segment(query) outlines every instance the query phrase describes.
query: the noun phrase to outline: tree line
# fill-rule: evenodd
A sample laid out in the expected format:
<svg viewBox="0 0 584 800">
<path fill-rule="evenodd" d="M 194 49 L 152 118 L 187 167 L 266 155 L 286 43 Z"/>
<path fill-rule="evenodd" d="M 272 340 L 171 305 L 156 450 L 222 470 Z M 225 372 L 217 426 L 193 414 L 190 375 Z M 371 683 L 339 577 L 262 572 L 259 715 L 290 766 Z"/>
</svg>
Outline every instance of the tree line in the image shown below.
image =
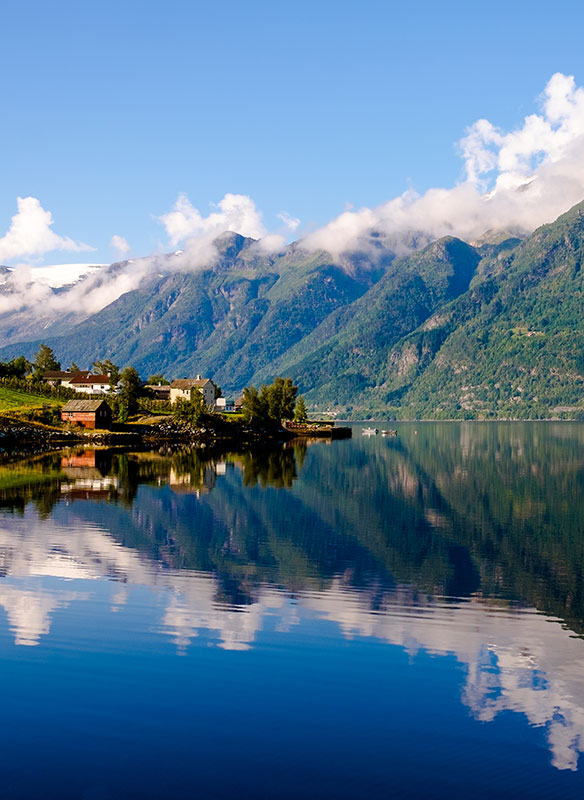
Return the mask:
<svg viewBox="0 0 584 800">
<path fill-rule="evenodd" d="M 298 388 L 291 379 L 278 377 L 270 385 L 264 384 L 258 389 L 254 386 L 246 387 L 243 391 L 241 412 L 246 423 L 256 426 L 267 427 L 278 425 L 284 420 L 294 420 L 300 423 L 307 422 L 307 413 L 304 398 L 298 395 Z M 132 366 L 127 366 L 122 369 L 108 358 L 92 362 L 92 370 L 96 374 L 108 375 L 110 390 L 107 397 L 115 418 L 122 422 L 139 410 L 139 399 L 152 400 L 151 396 L 142 385 L 138 371 Z M 44 373 L 61 371 L 61 364 L 50 346 L 41 344 L 33 360 L 29 362 L 23 355 L 4 363 L 0 361 L 0 379 L 12 379 L 17 381 L 21 388 L 26 388 L 29 381 L 33 382 L 37 390 L 48 388 L 42 380 Z M 213 413 L 214 409 L 206 408 L 202 395 L 194 391 L 190 400 L 178 399 L 172 406 L 173 418 L 196 426 L 200 424 L 205 414 Z M 168 385 L 169 381 L 160 373 L 149 376 L 148 383 L 152 385 Z M 71 362 L 66 372 L 82 372 L 75 362 Z M 215 397 L 221 397 L 221 388 L 216 386 Z"/>
<path fill-rule="evenodd" d="M 254 386 L 246 387 L 243 392 L 242 412 L 247 423 L 261 426 L 278 424 L 283 420 L 294 420 L 298 422 L 307 422 L 306 406 L 302 396 L 297 397 L 298 387 L 293 384 L 292 379 L 277 377 L 271 385 L 262 385 L 259 390 Z"/>
</svg>

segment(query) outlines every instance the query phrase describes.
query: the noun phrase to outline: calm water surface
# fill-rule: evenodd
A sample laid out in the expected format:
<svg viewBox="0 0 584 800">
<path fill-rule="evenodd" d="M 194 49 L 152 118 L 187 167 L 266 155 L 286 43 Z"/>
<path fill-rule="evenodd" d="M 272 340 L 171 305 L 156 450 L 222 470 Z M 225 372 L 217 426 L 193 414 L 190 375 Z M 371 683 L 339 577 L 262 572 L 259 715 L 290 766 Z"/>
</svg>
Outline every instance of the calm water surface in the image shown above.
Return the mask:
<svg viewBox="0 0 584 800">
<path fill-rule="evenodd" d="M 352 440 L 240 452 L 184 451 L 177 452 L 69 451 L 0 465 L 0 658 L 2 701 L 0 708 L 0 797 L 13 798 L 470 798 L 583 798 L 584 783 L 584 425 L 567 423 L 400 423 L 398 438 L 364 437 L 358 424 Z"/>
</svg>

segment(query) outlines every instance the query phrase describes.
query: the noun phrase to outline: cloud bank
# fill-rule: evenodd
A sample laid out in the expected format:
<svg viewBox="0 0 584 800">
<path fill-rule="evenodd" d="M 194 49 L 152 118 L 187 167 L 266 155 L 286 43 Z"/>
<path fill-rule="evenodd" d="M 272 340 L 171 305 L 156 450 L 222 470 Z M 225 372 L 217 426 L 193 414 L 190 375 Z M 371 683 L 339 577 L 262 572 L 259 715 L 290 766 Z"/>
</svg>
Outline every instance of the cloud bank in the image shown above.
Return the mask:
<svg viewBox="0 0 584 800">
<path fill-rule="evenodd" d="M 328 250 L 337 257 L 350 250 L 362 247 L 373 232 L 381 234 L 399 252 L 445 235 L 455 235 L 469 241 L 494 228 L 529 233 L 542 224 L 551 221 L 584 198 L 584 89 L 577 87 L 573 77 L 557 73 L 549 81 L 539 99 L 540 113 L 528 115 L 517 129 L 505 133 L 484 118 L 470 126 L 458 146 L 464 162 L 465 180 L 449 189 L 433 188 L 422 194 L 409 191 L 373 209 L 365 207 L 355 211 L 346 211 L 327 225 L 304 238 L 305 247 Z"/>
<path fill-rule="evenodd" d="M 473 123 L 457 145 L 463 164 L 463 180 L 449 188 L 432 188 L 422 194 L 409 190 L 377 207 L 345 211 L 326 225 L 300 239 L 305 250 L 326 250 L 342 264 L 345 255 L 355 251 L 365 252 L 374 262 L 381 243 L 400 256 L 446 234 L 472 241 L 491 229 L 527 234 L 584 199 L 584 89 L 577 86 L 574 77 L 557 73 L 551 77 L 538 101 L 538 112 L 528 115 L 517 128 L 506 132 L 484 118 Z M 277 215 L 282 227 L 270 232 L 253 200 L 246 195 L 227 193 L 206 216 L 181 193 L 171 210 L 157 218 L 167 236 L 158 254 L 125 262 L 117 268 L 93 272 L 67 292 L 56 295 L 46 286 L 36 286 L 34 270 L 22 267 L 7 277 L 0 276 L 0 313 L 25 309 L 59 312 L 64 308 L 75 307 L 81 315 L 94 313 L 124 293 L 138 287 L 150 275 L 166 272 L 196 270 L 211 264 L 220 256 L 213 242 L 222 232 L 233 231 L 256 240 L 259 252 L 277 253 L 301 226 L 301 221 L 284 210 Z M 18 198 L 18 210 L 6 234 L 0 238 L 0 263 L 38 257 L 53 250 L 81 251 L 91 248 L 52 231 L 53 219 L 36 198 Z M 125 238 L 115 234 L 110 243 L 124 259 L 130 248 Z M 160 253 L 181 248 L 170 258 Z"/>
</svg>

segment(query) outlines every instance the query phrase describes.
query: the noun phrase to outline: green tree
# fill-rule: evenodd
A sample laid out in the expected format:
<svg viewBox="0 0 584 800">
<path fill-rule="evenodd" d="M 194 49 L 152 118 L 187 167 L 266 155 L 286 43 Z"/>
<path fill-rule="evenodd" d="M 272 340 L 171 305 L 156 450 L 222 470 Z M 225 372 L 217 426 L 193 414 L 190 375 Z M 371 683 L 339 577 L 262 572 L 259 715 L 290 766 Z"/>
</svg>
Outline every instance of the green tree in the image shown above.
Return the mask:
<svg viewBox="0 0 584 800">
<path fill-rule="evenodd" d="M 19 356 L 8 362 L 0 362 L 0 378 L 24 378 L 31 368 L 30 362 L 23 356 Z"/>
<path fill-rule="evenodd" d="M 81 371 L 78 365 L 73 361 L 72 360 L 68 371 L 72 373 L 75 372 L 79 372 Z"/>
<path fill-rule="evenodd" d="M 169 381 L 160 373 L 158 374 L 154 374 L 149 376 L 147 383 L 150 385 L 169 385 Z"/>
<path fill-rule="evenodd" d="M 32 364 L 33 372 L 35 378 L 40 379 L 45 372 L 50 371 L 58 371 L 61 367 L 60 362 L 56 360 L 53 350 L 48 346 L 44 344 L 41 344 Z"/>
<path fill-rule="evenodd" d="M 247 422 L 253 424 L 277 425 L 284 419 L 292 419 L 296 400 L 297 387 L 293 385 L 291 379 L 276 378 L 271 385 L 262 385 L 259 391 L 254 386 L 246 387 L 243 392 L 243 398 L 242 411 Z"/>
<path fill-rule="evenodd" d="M 242 398 L 242 406 L 241 408 L 245 421 L 250 424 L 265 424 L 268 417 L 268 413 L 265 397 L 260 398 L 260 394 L 255 386 L 244 387 Z M 263 389 L 268 387 L 261 387 Z"/>
<path fill-rule="evenodd" d="M 172 406 L 172 410 L 173 418 L 180 422 L 184 422 L 196 427 L 200 422 L 204 414 L 205 410 L 203 398 L 201 393 L 197 391 L 192 393 L 192 399 L 188 400 L 180 398 L 175 401 Z"/>
<path fill-rule="evenodd" d="M 293 418 L 298 387 L 294 386 L 291 379 L 278 377 L 274 381 L 271 386 L 267 387 L 267 394 L 269 413 L 270 419 L 277 423 L 284 419 L 288 420 Z"/>
<path fill-rule="evenodd" d="M 294 421 L 303 424 L 307 422 L 308 418 L 306 406 L 304 399 L 301 394 L 297 399 L 294 414 Z"/>
<path fill-rule="evenodd" d="M 138 398 L 140 391 L 140 379 L 138 371 L 133 366 L 128 366 L 123 369 L 119 375 L 120 394 L 119 392 L 121 404 L 127 408 L 128 415 L 135 413 L 138 407 Z"/>
</svg>

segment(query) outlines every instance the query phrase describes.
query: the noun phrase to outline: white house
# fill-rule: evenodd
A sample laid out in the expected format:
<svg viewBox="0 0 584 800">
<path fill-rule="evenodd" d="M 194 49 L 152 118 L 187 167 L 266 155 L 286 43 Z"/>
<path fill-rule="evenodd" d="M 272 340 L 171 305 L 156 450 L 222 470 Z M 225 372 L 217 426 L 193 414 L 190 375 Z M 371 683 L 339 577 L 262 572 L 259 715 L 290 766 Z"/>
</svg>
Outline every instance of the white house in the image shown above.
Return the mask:
<svg viewBox="0 0 584 800">
<path fill-rule="evenodd" d="M 194 391 L 198 391 L 202 394 L 205 405 L 212 410 L 215 406 L 215 394 L 216 388 L 214 383 L 209 379 L 198 376 L 194 379 L 176 379 L 171 382 L 170 387 L 170 400 L 171 404 L 175 403 L 177 399 L 184 399 L 190 402 Z"/>
<path fill-rule="evenodd" d="M 104 394 L 110 391 L 111 382 L 108 374 L 95 375 L 89 372 L 76 373 L 77 374 L 68 381 L 68 386 L 77 392 L 87 394 Z"/>
<path fill-rule="evenodd" d="M 58 386 L 58 385 L 69 388 L 71 380 L 77 376 L 85 374 L 79 371 L 74 372 L 66 371 L 62 371 L 48 371 L 42 374 L 43 381 L 48 383 L 53 386 Z"/>
</svg>

